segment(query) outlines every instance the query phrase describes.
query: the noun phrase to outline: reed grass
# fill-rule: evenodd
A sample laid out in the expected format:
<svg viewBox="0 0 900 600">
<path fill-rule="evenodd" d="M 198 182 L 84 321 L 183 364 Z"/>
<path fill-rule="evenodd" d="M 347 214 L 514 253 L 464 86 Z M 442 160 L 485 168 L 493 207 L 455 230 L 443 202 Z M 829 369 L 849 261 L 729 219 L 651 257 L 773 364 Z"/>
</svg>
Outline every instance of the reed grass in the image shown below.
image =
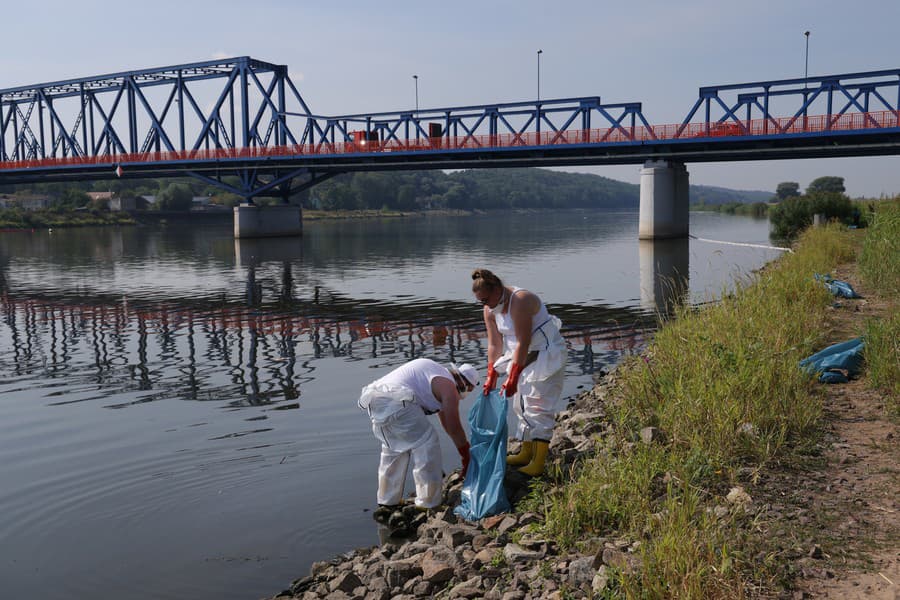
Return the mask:
<svg viewBox="0 0 900 600">
<path fill-rule="evenodd" d="M 660 329 L 645 354 L 627 361 L 619 368 L 609 396 L 618 400 L 610 409 L 616 432 L 602 453 L 585 463 L 564 486 L 538 491 L 535 509 L 544 511 L 546 532 L 565 547 L 576 544 L 587 535 L 621 535 L 643 540 L 639 550 L 645 566 L 635 573 L 617 573 L 614 586 L 619 596 L 629 598 L 735 598 L 775 576 L 755 562 L 758 546 L 746 543 L 730 517 L 714 516 L 713 507 L 727 504 L 723 498 L 729 488 L 771 462 L 784 461 L 815 438 L 822 407 L 812 380 L 798 369 L 798 361 L 820 347 L 825 334 L 820 327 L 832 299 L 827 290 L 812 279 L 815 272 L 825 273 L 855 255 L 845 230 L 837 225 L 807 230 L 798 241 L 796 251 L 737 286 L 735 291 L 700 309 L 681 308 L 676 319 Z M 664 442 L 647 445 L 639 441 L 638 431 L 647 425 L 660 428 Z"/>
<path fill-rule="evenodd" d="M 866 321 L 865 332 L 865 356 L 867 373 L 871 387 L 885 391 L 887 409 L 894 418 L 900 418 L 900 315 L 895 301 L 892 314 L 885 319 L 870 319 Z"/>
<path fill-rule="evenodd" d="M 869 218 L 871 223 L 867 229 L 859 261 L 861 274 L 868 285 L 886 296 L 896 298 L 900 295 L 900 197 L 872 204 L 876 211 Z"/>
<path fill-rule="evenodd" d="M 887 319 L 867 319 L 864 335 L 866 342 L 865 355 L 867 372 L 871 386 L 886 392 L 886 404 L 889 411 L 895 418 L 900 417 L 900 313 L 900 251 L 900 197 L 872 204 L 875 213 L 870 217 L 870 225 L 867 229 L 860 254 L 860 270 L 867 287 L 877 293 L 887 304 Z"/>
</svg>

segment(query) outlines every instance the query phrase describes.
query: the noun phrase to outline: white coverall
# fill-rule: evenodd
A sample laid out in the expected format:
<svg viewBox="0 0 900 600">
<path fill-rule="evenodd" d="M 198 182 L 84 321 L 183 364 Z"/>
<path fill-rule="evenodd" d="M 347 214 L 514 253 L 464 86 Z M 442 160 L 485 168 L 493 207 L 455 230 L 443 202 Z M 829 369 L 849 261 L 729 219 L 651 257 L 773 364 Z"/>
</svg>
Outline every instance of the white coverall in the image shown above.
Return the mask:
<svg viewBox="0 0 900 600">
<path fill-rule="evenodd" d="M 367 411 L 372 422 L 373 434 L 382 443 L 378 479 L 377 503 L 384 505 L 396 505 L 401 503 L 407 468 L 411 458 L 416 491 L 415 506 L 432 508 L 441 504 L 443 479 L 441 455 L 438 434 L 425 415 L 439 412 L 441 405 L 431 390 L 431 379 L 441 376 L 453 381 L 453 377 L 445 367 L 429 359 L 416 359 L 399 367 L 378 380 L 364 387 L 358 403 L 360 408 Z"/>
<path fill-rule="evenodd" d="M 519 378 L 518 389 L 511 402 L 518 419 L 516 439 L 531 440 L 536 439 L 550 441 L 556 414 L 562 407 L 562 396 L 566 356 L 565 342 L 560 332 L 561 322 L 558 318 L 549 314 L 543 302 L 532 320 L 532 337 L 528 352 L 538 351 L 537 358 L 524 368 Z M 498 312 L 494 313 L 495 322 L 503 338 L 503 353 L 493 364 L 498 373 L 508 373 L 517 342 L 513 320 L 510 314 L 512 305 L 516 300 L 515 292 L 521 288 L 515 288 L 510 300 L 510 307 L 507 313 Z"/>
</svg>

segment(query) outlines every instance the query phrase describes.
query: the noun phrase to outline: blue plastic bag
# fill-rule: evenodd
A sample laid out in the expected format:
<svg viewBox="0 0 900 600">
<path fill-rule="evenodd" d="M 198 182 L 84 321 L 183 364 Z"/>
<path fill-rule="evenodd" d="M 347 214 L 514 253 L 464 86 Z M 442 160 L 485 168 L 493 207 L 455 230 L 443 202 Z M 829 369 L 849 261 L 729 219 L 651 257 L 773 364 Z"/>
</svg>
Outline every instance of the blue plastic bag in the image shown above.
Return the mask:
<svg viewBox="0 0 900 600">
<path fill-rule="evenodd" d="M 506 466 L 507 426 L 507 398 L 496 390 L 492 390 L 487 396 L 483 394 L 475 401 L 468 415 L 470 430 L 470 461 L 461 492 L 461 501 L 454 511 L 458 516 L 470 521 L 478 520 L 484 517 L 509 511 L 511 507 L 507 498 L 503 484 Z"/>
<path fill-rule="evenodd" d="M 864 342 L 860 337 L 851 340 L 830 346 L 800 361 L 800 367 L 811 374 L 819 373 L 819 381 L 823 383 L 844 383 L 849 381 L 842 371 L 846 371 L 850 377 L 857 375 L 862 367 Z"/>
<path fill-rule="evenodd" d="M 848 282 L 832 278 L 830 274 L 822 275 L 814 272 L 814 278 L 818 281 L 822 281 L 825 286 L 833 295 L 851 299 L 860 297 Z"/>
</svg>

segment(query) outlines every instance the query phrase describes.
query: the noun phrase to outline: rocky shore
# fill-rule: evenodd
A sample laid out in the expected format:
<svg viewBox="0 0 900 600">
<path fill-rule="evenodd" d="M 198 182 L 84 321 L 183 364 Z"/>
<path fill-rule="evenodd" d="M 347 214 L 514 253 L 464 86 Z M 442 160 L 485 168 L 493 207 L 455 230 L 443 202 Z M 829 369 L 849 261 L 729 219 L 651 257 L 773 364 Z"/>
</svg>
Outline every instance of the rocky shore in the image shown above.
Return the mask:
<svg viewBox="0 0 900 600">
<path fill-rule="evenodd" d="M 553 543 L 534 533 L 542 517 L 534 513 L 516 511 L 515 507 L 530 491 L 530 479 L 513 471 L 507 474 L 505 485 L 514 512 L 488 517 L 474 523 L 463 521 L 452 512 L 459 500 L 462 481 L 458 473 L 451 474 L 445 486 L 445 505 L 429 514 L 399 510 L 388 519 L 391 531 L 409 536 L 391 539 L 379 547 L 360 549 L 324 562 L 313 563 L 309 575 L 293 582 L 291 587 L 273 598 L 306 600 L 316 598 L 367 600 L 407 600 L 417 598 L 482 598 L 498 600 L 527 600 L 541 598 L 587 598 L 602 593 L 608 582 L 608 569 L 633 570 L 641 568 L 639 557 L 632 553 L 641 545 L 638 540 L 597 538 L 586 539 L 580 552 L 563 552 Z M 557 416 L 557 424 L 551 444 L 551 461 L 547 469 L 567 469 L 585 457 L 596 453 L 601 439 L 610 427 L 604 409 L 605 385 L 599 384 L 571 401 L 568 409 Z M 643 437 L 652 444 L 653 431 L 645 431 Z"/>
</svg>

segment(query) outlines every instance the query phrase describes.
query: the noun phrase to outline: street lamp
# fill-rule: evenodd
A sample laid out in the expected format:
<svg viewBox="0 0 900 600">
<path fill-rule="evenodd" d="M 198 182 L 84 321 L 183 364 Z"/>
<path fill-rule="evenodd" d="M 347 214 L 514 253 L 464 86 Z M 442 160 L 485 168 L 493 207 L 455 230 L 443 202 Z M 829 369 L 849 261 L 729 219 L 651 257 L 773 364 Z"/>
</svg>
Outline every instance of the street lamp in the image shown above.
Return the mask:
<svg viewBox="0 0 900 600">
<path fill-rule="evenodd" d="M 413 77 L 415 84 L 415 105 L 416 115 L 418 112 L 419 105 L 418 102 L 418 75 L 414 75 L 411 77 Z"/>
<path fill-rule="evenodd" d="M 538 103 L 540 100 L 540 60 L 542 52 L 542 48 L 537 51 L 537 97 Z"/>
<path fill-rule="evenodd" d="M 809 39 L 810 31 L 803 32 L 806 39 L 805 63 L 804 78 L 804 90 L 808 89 L 808 59 Z M 803 94 L 804 99 L 803 120 L 803 130 L 806 131 L 807 125 L 807 93 L 805 90 Z"/>
<path fill-rule="evenodd" d="M 808 77 L 808 63 L 809 45 L 809 41 L 810 31 L 805 31 L 804 33 L 806 40 L 805 64 L 804 78 L 807 79 Z"/>
</svg>

